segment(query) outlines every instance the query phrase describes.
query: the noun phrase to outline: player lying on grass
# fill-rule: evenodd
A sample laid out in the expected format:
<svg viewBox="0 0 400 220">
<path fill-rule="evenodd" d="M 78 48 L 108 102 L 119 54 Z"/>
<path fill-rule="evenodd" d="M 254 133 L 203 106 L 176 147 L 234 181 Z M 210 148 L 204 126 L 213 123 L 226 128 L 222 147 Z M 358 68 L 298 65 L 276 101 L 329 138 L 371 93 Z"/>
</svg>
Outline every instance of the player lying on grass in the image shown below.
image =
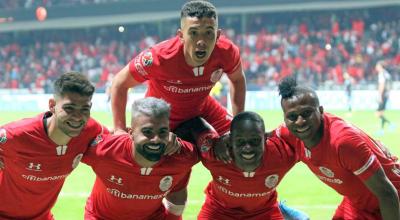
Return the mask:
<svg viewBox="0 0 400 220">
<path fill-rule="evenodd" d="M 191 131 L 192 137 L 197 143 L 197 148 L 203 164 L 212 174 L 212 180 L 205 189 L 206 199 L 198 216 L 198 219 L 216 219 L 220 220 L 237 219 L 255 220 L 258 219 L 284 219 L 284 218 L 278 206 L 276 188 L 279 183 L 292 166 L 297 162 L 296 152 L 277 137 L 265 138 L 265 128 L 263 119 L 256 113 L 252 112 L 243 112 L 236 115 L 233 119 L 230 128 L 229 150 L 233 156 L 233 163 L 227 164 L 216 159 L 213 149 L 213 146 L 219 137 L 210 125 L 202 118 L 195 118 L 184 123 L 176 130 L 177 134 Z M 297 216 L 297 219 L 308 219 L 308 216 Z"/>
<path fill-rule="evenodd" d="M 89 220 L 100 219 L 133 219 L 137 220 L 144 219 L 180 219 L 184 209 L 187 197 L 187 186 L 192 166 L 198 162 L 198 157 L 192 144 L 178 139 L 176 145 L 180 145 L 180 152 L 169 156 L 163 154 L 169 142 L 169 122 L 170 106 L 164 100 L 151 97 L 136 100 L 132 106 L 131 129 L 130 134 L 112 135 L 104 135 L 89 147 L 82 161 L 92 167 L 97 176 L 90 196 L 87 201 L 85 211 L 85 219 Z"/>
<path fill-rule="evenodd" d="M 300 160 L 306 164 L 317 177 L 344 197 L 342 202 L 334 213 L 333 219 L 374 219 L 396 220 L 400 219 L 399 199 L 398 192 L 400 188 L 400 165 L 395 158 L 388 154 L 386 148 L 379 142 L 373 139 L 360 129 L 329 113 L 324 113 L 324 108 L 320 106 L 318 97 L 315 91 L 307 87 L 297 85 L 296 80 L 290 77 L 284 79 L 279 85 L 279 92 L 282 98 L 281 104 L 284 116 L 285 125 L 276 129 L 275 134 L 300 151 Z"/>
</svg>

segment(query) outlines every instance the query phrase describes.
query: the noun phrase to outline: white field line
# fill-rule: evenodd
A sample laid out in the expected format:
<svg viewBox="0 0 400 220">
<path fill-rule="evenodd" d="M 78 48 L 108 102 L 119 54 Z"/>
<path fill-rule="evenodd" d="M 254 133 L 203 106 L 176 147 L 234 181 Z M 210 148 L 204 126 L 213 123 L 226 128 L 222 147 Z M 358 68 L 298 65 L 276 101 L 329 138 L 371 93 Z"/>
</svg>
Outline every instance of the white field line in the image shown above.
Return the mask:
<svg viewBox="0 0 400 220">
<path fill-rule="evenodd" d="M 338 204 L 334 205 L 335 204 L 321 205 L 299 205 L 291 204 L 290 207 L 296 208 L 301 210 L 306 209 L 337 209 L 335 208 L 339 205 Z M 61 192 L 59 196 L 59 197 L 64 198 L 82 198 L 86 199 L 89 195 L 91 193 L 85 192 Z M 201 200 L 197 200 L 189 199 L 188 203 L 191 204 L 201 204 L 205 201 Z"/>
</svg>

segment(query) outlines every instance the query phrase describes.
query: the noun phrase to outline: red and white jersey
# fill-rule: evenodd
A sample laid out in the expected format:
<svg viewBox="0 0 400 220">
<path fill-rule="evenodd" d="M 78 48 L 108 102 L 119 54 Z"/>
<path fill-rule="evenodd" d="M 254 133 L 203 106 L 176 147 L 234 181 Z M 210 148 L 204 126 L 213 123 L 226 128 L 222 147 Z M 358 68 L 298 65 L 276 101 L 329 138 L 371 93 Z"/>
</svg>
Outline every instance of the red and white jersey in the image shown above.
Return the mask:
<svg viewBox="0 0 400 220">
<path fill-rule="evenodd" d="M 358 128 L 331 114 L 325 113 L 323 116 L 324 133 L 320 143 L 310 150 L 305 147 L 302 141 L 291 134 L 287 128 L 283 125 L 276 130 L 276 134 L 288 143 L 301 149 L 301 159 L 319 179 L 350 200 L 355 208 L 367 210 L 375 210 L 380 208 L 377 199 L 368 189 L 363 182 L 373 175 L 381 166 L 385 172 L 386 175 L 396 188 L 400 190 L 400 165 L 396 162 L 397 158 L 387 157 L 382 149 L 382 144 L 372 139 L 368 135 Z"/>
<path fill-rule="evenodd" d="M 253 216 L 261 215 L 270 210 L 277 203 L 277 196 L 276 187 L 285 175 L 294 165 L 298 160 L 293 149 L 276 137 L 270 137 L 265 142 L 265 149 L 262 162 L 258 168 L 252 172 L 245 172 L 238 168 L 234 163 L 226 164 L 216 159 L 212 149 L 210 148 L 210 144 L 203 140 L 198 144 L 202 163 L 211 173 L 212 179 L 205 190 L 209 202 L 204 204 L 209 210 L 212 206 L 214 209 L 218 209 L 227 216 L 235 216 L 235 219 L 241 219 L 240 216 L 249 216 L 250 213 Z"/>
<path fill-rule="evenodd" d="M 142 52 L 130 62 L 130 71 L 134 79 L 139 82 L 148 81 L 148 87 L 146 96 L 161 98 L 171 104 L 171 120 L 180 119 L 186 120 L 200 115 L 205 101 L 215 83 L 220 79 L 223 73 L 230 74 L 234 72 L 239 66 L 241 62 L 239 50 L 230 40 L 223 36 L 218 39 L 214 49 L 208 61 L 202 66 L 196 67 L 192 67 L 187 64 L 184 57 L 183 45 L 178 36 L 162 42 L 149 49 Z"/>
<path fill-rule="evenodd" d="M 57 145 L 48 137 L 43 123 L 44 117 L 47 117 L 52 113 L 48 112 L 40 115 L 33 118 L 25 119 L 7 124 L 0 128 L 0 156 L 5 164 L 5 169 L 0 172 L 0 219 L 52 219 L 50 211 L 54 204 L 66 178 L 79 163 L 84 153 L 90 144 L 98 135 L 102 133 L 103 127 L 93 119 L 89 119 L 86 126 L 78 137 L 72 138 L 67 145 L 61 146 Z"/>
<path fill-rule="evenodd" d="M 182 145 L 181 151 L 171 156 L 163 156 L 161 160 L 151 168 L 142 167 L 135 162 L 133 158 L 133 141 L 129 135 L 105 135 L 102 141 L 96 146 L 90 147 L 81 161 L 92 167 L 96 175 L 96 180 L 89 198 L 86 205 L 85 219 L 133 219 L 137 220 L 144 219 L 163 219 L 165 209 L 162 204 L 162 200 L 168 193 L 182 190 L 187 186 L 192 166 L 198 162 L 198 157 L 192 145 L 187 142 L 181 141 Z"/>
</svg>

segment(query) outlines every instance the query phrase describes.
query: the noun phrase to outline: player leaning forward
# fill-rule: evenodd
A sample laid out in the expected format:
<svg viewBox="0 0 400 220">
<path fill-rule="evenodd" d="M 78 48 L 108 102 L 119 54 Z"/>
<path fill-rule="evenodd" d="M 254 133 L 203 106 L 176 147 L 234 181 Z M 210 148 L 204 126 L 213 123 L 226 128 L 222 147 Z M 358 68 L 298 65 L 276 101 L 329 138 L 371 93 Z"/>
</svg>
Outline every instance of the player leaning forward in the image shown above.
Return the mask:
<svg viewBox="0 0 400 220">
<path fill-rule="evenodd" d="M 4 162 L 5 167 L 0 173 L 0 219 L 54 219 L 50 211 L 56 201 L 65 180 L 72 170 L 77 166 L 92 140 L 103 132 L 103 127 L 90 117 L 91 101 L 95 88 L 81 73 L 70 72 L 62 75 L 54 84 L 54 97 L 49 100 L 49 110 L 34 117 L 13 122 L 0 127 L 0 157 Z"/>
<path fill-rule="evenodd" d="M 82 161 L 90 165 L 96 174 L 96 180 L 90 196 L 86 203 L 85 220 L 104 219 L 132 219 L 136 220 L 147 219 L 167 220 L 180 219 L 187 199 L 187 186 L 192 166 L 199 160 L 192 144 L 177 139 L 176 144 L 181 145 L 180 152 L 169 156 L 163 154 L 169 142 L 169 121 L 170 107 L 165 101 L 152 97 L 135 100 L 132 106 L 131 134 L 107 135 L 103 136 L 97 144 L 93 144 L 86 153 Z"/>
<path fill-rule="evenodd" d="M 277 136 L 283 139 L 289 144 L 300 150 L 300 158 L 320 180 L 345 197 L 333 216 L 334 220 L 349 219 L 365 219 L 369 220 L 390 219 L 396 220 L 400 219 L 399 201 L 400 177 L 400 165 L 396 159 L 387 153 L 387 149 L 380 143 L 370 137 L 360 129 L 329 113 L 325 113 L 323 107 L 319 105 L 319 100 L 315 91 L 307 87 L 298 85 L 294 78 L 288 78 L 284 79 L 279 85 L 279 92 L 282 96 L 281 104 L 284 115 L 285 125 L 275 130 Z"/>
</svg>

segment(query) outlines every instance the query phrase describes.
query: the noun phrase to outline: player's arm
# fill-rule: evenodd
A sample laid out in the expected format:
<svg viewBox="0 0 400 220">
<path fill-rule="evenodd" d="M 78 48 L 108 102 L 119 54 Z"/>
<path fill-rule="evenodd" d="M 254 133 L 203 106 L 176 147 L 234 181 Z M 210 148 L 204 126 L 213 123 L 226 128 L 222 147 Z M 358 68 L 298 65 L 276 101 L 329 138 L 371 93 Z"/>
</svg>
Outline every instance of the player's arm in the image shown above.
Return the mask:
<svg viewBox="0 0 400 220">
<path fill-rule="evenodd" d="M 368 188 L 377 198 L 379 202 L 380 210 L 383 220 L 396 220 L 400 219 L 400 214 L 399 199 L 397 191 L 393 185 L 386 176 L 382 168 L 379 168 L 373 175 L 364 182 Z"/>
<path fill-rule="evenodd" d="M 185 188 L 178 191 L 169 193 L 163 200 L 163 204 L 166 210 L 166 220 L 177 220 L 182 219 L 182 215 L 186 205 L 187 197 L 187 189 L 185 186 Z"/>
<path fill-rule="evenodd" d="M 114 133 L 117 134 L 126 133 L 126 107 L 128 96 L 128 92 L 129 88 L 133 87 L 140 84 L 140 82 L 136 81 L 130 73 L 129 68 L 129 64 L 117 73 L 113 80 L 111 87 L 111 103 L 113 118 L 114 129 Z"/>
<path fill-rule="evenodd" d="M 227 75 L 229 79 L 230 95 L 231 99 L 232 111 L 233 115 L 235 115 L 243 111 L 244 111 L 245 100 L 246 90 L 246 81 L 244 73 L 242 67 L 241 63 L 239 63 L 238 66 L 235 71 L 230 74 L 227 74 Z"/>
</svg>

